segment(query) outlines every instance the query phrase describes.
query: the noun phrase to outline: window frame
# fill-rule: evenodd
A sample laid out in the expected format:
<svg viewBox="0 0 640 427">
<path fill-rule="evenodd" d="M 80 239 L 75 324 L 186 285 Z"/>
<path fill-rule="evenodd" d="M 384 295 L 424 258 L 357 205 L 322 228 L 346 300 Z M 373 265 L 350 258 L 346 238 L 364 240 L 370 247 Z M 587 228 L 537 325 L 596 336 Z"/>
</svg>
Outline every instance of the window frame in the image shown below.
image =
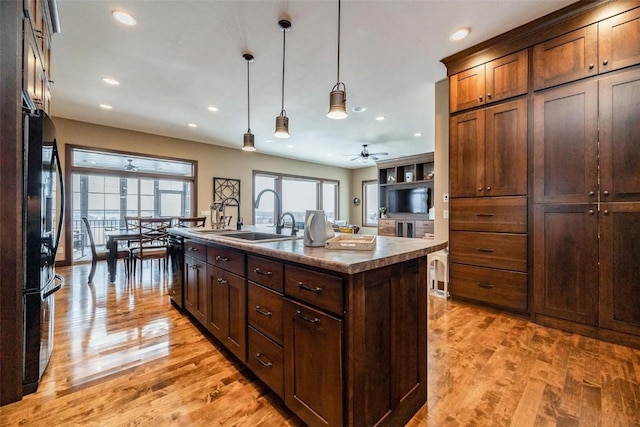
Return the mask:
<svg viewBox="0 0 640 427">
<path fill-rule="evenodd" d="M 361 205 L 362 207 L 362 223 L 363 227 L 378 227 L 378 220 L 380 216 L 376 215 L 376 222 L 374 223 L 368 222 L 367 215 L 369 202 L 367 195 L 367 187 L 374 185 L 376 186 L 375 193 L 378 197 L 375 210 L 378 211 L 379 203 L 379 184 L 378 180 L 375 179 L 371 180 L 362 180 L 362 201 Z"/>
</svg>

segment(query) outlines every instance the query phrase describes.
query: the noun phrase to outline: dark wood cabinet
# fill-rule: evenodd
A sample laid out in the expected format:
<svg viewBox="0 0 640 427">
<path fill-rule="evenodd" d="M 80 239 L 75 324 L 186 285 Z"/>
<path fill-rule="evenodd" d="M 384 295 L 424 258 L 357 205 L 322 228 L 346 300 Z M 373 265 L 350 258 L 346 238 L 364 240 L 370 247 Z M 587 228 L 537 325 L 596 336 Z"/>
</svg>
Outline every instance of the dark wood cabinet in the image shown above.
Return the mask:
<svg viewBox="0 0 640 427">
<path fill-rule="evenodd" d="M 451 117 L 450 122 L 450 197 L 506 196 L 513 195 L 527 195 L 527 101 L 522 99 Z"/>
<path fill-rule="evenodd" d="M 342 365 L 343 361 L 342 338 L 342 320 L 311 307 L 286 298 L 284 304 L 284 352 L 285 403 L 306 423 L 311 426 L 343 426 Z"/>
<path fill-rule="evenodd" d="M 205 325 L 207 317 L 207 301 L 208 297 L 207 288 L 207 264 L 201 260 L 185 255 L 184 260 L 184 276 L 185 280 L 184 293 L 184 307 L 200 322 Z"/>
<path fill-rule="evenodd" d="M 534 291 L 534 305 L 536 314 L 597 326 L 598 316 L 598 219 L 597 204 L 539 204 L 534 207 L 534 226 L 535 232 L 533 236 L 534 263 L 533 280 L 535 284 Z"/>
<path fill-rule="evenodd" d="M 600 72 L 607 72 L 638 64 L 640 63 L 640 8 L 636 8 L 632 10 L 601 21 L 598 28 L 599 32 L 599 48 Z"/>
<path fill-rule="evenodd" d="M 461 72 L 450 77 L 450 112 L 455 112 L 521 95 L 527 92 L 528 55 L 526 49 L 519 52 L 502 57 Z"/>
</svg>

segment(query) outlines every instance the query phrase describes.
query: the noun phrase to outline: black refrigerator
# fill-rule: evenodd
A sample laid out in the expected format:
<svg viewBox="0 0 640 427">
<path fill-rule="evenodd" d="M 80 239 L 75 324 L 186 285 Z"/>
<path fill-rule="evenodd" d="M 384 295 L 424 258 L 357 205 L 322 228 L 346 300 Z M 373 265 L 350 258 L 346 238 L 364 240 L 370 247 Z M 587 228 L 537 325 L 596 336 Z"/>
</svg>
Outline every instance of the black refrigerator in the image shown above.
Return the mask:
<svg viewBox="0 0 640 427">
<path fill-rule="evenodd" d="M 55 258 L 60 239 L 64 213 L 64 187 L 59 154 L 57 149 L 54 124 L 43 110 L 37 110 L 24 116 L 24 232 L 24 251 L 25 279 L 23 292 L 24 308 L 24 355 L 23 394 L 28 394 L 36 391 L 50 359 L 53 348 L 54 331 L 55 293 L 63 287 L 64 279 L 55 273 Z"/>
</svg>

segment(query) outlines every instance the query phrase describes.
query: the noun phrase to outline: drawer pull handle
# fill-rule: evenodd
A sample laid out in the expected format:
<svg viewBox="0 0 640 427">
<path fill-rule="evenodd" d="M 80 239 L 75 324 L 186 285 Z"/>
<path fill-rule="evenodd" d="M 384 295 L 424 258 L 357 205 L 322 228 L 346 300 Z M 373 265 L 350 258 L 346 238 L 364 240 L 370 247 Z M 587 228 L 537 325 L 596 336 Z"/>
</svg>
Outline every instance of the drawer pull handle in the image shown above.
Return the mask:
<svg viewBox="0 0 640 427">
<path fill-rule="evenodd" d="M 321 322 L 320 321 L 320 319 L 316 318 L 314 318 L 312 319 L 305 316 L 304 316 L 300 310 L 296 310 L 296 316 L 301 319 L 305 321 L 313 324 Z"/>
<path fill-rule="evenodd" d="M 270 362 L 264 362 L 262 359 L 262 354 L 260 353 L 256 353 L 255 358 L 259 363 L 265 367 L 272 367 L 274 363 Z"/>
<path fill-rule="evenodd" d="M 221 278 L 217 278 L 217 282 L 223 285 L 224 285 L 228 283 L 225 279 Z"/>
<path fill-rule="evenodd" d="M 495 215 L 492 213 L 476 213 L 476 216 L 481 217 L 492 217 Z"/>
<path fill-rule="evenodd" d="M 258 305 L 256 305 L 255 310 L 257 313 L 262 315 L 268 317 L 272 316 L 272 312 L 270 311 L 266 311 L 262 310 L 260 306 Z"/>
<path fill-rule="evenodd" d="M 193 252 L 195 252 L 199 250 L 199 249 L 194 247 L 190 247 L 189 246 L 188 251 Z"/>
<path fill-rule="evenodd" d="M 477 286 L 478 286 L 489 289 L 494 287 L 494 285 L 489 283 L 476 282 Z"/>
<path fill-rule="evenodd" d="M 311 292 L 318 293 L 322 292 L 322 288 L 318 287 L 312 288 L 313 287 L 309 287 L 303 284 L 303 282 L 298 282 L 297 287 L 303 290 Z"/>
<path fill-rule="evenodd" d="M 254 271 L 257 274 L 265 276 L 271 276 L 272 274 L 272 272 L 270 271 L 265 272 L 261 270 L 259 269 L 261 268 L 255 268 Z"/>
<path fill-rule="evenodd" d="M 216 261 L 220 261 L 225 262 L 229 260 L 227 257 L 224 257 L 220 255 L 217 255 L 215 258 Z"/>
<path fill-rule="evenodd" d="M 476 248 L 476 251 L 488 253 L 493 253 L 494 251 L 493 249 L 487 248 Z"/>
</svg>

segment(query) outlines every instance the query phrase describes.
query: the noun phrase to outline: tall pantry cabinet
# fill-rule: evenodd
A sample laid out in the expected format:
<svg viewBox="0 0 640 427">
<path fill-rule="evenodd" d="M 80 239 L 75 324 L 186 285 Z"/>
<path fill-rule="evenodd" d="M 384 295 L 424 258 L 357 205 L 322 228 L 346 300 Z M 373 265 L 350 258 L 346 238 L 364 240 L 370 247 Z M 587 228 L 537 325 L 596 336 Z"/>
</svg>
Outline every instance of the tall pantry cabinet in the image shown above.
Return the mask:
<svg viewBox="0 0 640 427">
<path fill-rule="evenodd" d="M 451 267 L 450 288 L 453 295 L 527 314 L 537 323 L 640 348 L 640 152 L 640 3 L 626 1 L 580 2 L 468 50 L 444 59 L 450 78 L 451 95 L 450 164 L 451 200 L 450 225 Z M 525 169 L 525 191 L 518 191 L 517 175 L 505 174 L 504 169 L 498 168 L 511 186 L 502 185 L 509 193 L 489 195 L 486 168 L 494 168 L 486 151 L 486 122 L 490 109 L 465 103 L 463 112 L 455 98 L 460 91 L 460 76 L 479 66 L 478 62 L 491 63 L 523 52 L 528 55 L 527 92 L 496 103 L 496 107 L 521 102 L 526 112 L 526 148 L 518 151 L 517 158 L 527 166 L 514 168 L 513 173 Z M 519 233 L 526 238 L 525 263 L 505 263 L 504 253 L 523 255 L 510 244 L 518 233 L 508 227 L 500 229 L 500 241 L 483 234 L 488 217 L 473 218 L 474 214 L 492 214 L 488 219 L 504 217 L 491 202 L 487 211 L 487 196 L 496 201 L 521 197 L 525 200 L 524 232 Z M 517 138 L 514 133 L 503 136 L 500 156 L 514 156 Z M 517 273 L 526 274 L 525 303 L 518 306 L 513 298 L 523 283 Z M 520 128 L 519 119 L 515 115 L 501 124 L 502 128 Z M 460 235 L 460 226 L 474 233 Z M 475 90 L 479 85 L 466 85 Z"/>
</svg>

